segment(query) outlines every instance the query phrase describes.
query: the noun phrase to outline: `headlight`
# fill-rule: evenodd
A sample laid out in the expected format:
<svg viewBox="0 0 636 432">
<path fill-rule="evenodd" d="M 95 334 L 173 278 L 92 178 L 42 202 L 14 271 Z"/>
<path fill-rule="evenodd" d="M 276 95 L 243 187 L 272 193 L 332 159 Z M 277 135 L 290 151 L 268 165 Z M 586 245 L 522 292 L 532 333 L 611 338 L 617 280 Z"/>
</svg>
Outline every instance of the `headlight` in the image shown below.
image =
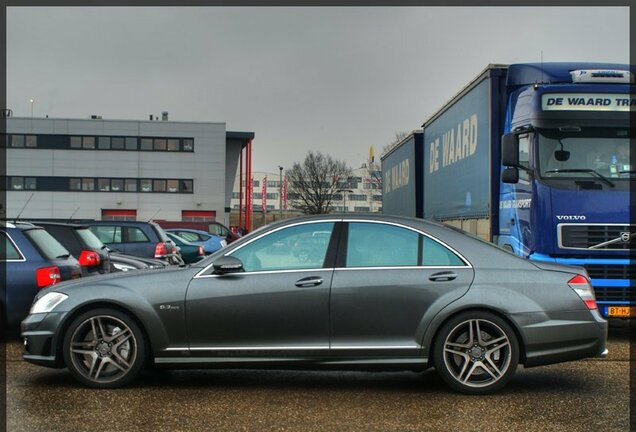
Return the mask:
<svg viewBox="0 0 636 432">
<path fill-rule="evenodd" d="M 47 313 L 52 310 L 62 302 L 68 298 L 68 296 L 64 294 L 56 292 L 51 292 L 46 294 L 35 302 L 31 307 L 30 314 Z"/>
</svg>

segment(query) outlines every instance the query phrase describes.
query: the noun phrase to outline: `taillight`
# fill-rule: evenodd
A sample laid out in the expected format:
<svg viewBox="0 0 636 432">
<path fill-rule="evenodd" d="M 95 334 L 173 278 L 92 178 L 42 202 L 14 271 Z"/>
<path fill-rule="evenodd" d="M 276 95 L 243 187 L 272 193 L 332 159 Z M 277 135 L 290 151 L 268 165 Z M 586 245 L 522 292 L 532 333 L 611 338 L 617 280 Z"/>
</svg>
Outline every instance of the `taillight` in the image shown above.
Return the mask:
<svg viewBox="0 0 636 432">
<path fill-rule="evenodd" d="M 204 250 L 202 246 L 200 245 L 199 244 L 198 250 L 198 254 L 199 256 L 203 256 L 204 254 Z"/>
<path fill-rule="evenodd" d="M 47 267 L 36 269 L 36 282 L 38 288 L 43 288 L 55 284 L 61 280 L 61 276 L 59 268 L 56 266 Z"/>
<path fill-rule="evenodd" d="M 155 248 L 155 252 L 154 257 L 157 258 L 162 258 L 168 255 L 166 244 L 162 242 L 158 243 Z"/>
<path fill-rule="evenodd" d="M 101 264 L 101 259 L 98 253 L 94 252 L 96 251 L 83 250 L 79 257 L 79 263 L 81 266 L 88 267 L 96 266 Z"/>
<path fill-rule="evenodd" d="M 597 306 L 594 293 L 589 281 L 585 276 L 581 275 L 576 275 L 568 281 L 568 285 L 575 291 L 584 302 L 588 309 L 592 310 L 597 309 Z"/>
</svg>

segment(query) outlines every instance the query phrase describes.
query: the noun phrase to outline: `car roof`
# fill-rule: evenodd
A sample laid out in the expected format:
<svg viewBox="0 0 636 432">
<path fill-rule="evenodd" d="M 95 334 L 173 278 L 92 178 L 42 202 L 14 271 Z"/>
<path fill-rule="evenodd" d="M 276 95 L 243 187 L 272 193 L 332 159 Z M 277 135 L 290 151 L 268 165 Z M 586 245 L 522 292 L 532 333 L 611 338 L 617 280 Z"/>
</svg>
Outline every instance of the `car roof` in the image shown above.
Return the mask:
<svg viewBox="0 0 636 432">
<path fill-rule="evenodd" d="M 168 232 L 183 231 L 196 233 L 200 234 L 213 235 L 210 233 L 202 230 L 198 230 L 189 228 L 171 228 L 167 229 L 164 229 L 164 231 Z"/>
<path fill-rule="evenodd" d="M 66 223 L 58 222 L 38 221 L 33 222 L 38 225 L 43 227 L 46 226 L 63 227 L 67 227 L 75 229 L 85 229 L 89 228 L 89 225 L 80 224 Z"/>
</svg>

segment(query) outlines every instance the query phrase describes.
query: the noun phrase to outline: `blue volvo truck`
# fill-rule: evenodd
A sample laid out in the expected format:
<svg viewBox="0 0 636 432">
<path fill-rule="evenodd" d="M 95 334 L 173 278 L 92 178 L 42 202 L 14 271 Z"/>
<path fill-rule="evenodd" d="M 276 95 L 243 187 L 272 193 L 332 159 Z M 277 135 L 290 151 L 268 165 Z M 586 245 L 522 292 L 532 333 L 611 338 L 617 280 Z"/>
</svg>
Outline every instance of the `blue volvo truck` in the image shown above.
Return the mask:
<svg viewBox="0 0 636 432">
<path fill-rule="evenodd" d="M 629 187 L 635 173 L 634 152 L 630 152 L 630 113 L 636 113 L 636 103 L 633 68 L 625 64 L 587 63 L 529 63 L 508 65 L 490 65 L 422 125 L 421 149 L 417 150 L 417 131 L 382 156 L 384 183 L 383 212 L 434 219 L 459 227 L 528 259 L 582 266 L 586 268 L 595 290 L 600 312 L 607 317 L 634 317 L 630 286 L 636 282 L 636 269 L 629 256 L 636 246 L 636 229 L 630 221 Z"/>
</svg>

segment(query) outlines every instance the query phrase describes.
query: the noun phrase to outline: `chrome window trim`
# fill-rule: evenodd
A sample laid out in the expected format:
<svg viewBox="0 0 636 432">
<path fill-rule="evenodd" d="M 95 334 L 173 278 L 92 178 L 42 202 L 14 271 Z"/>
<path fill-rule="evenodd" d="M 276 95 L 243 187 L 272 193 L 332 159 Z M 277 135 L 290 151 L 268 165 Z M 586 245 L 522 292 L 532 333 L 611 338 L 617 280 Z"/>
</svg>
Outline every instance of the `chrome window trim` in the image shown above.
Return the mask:
<svg viewBox="0 0 636 432">
<path fill-rule="evenodd" d="M 2 230 L 0 232 L 4 233 L 16 250 L 20 256 L 22 258 L 18 259 L 14 259 L 4 260 L 0 259 L 0 262 L 25 262 L 26 260 L 25 256 L 12 238 L 6 231 Z M 15 226 L 11 224 L 13 228 Z M 9 226 L 9 224 L 6 225 Z"/>
<path fill-rule="evenodd" d="M 451 266 L 402 266 L 380 267 L 353 267 L 337 268 L 336 270 L 387 269 L 400 269 L 411 268 L 416 269 L 473 268 L 472 264 L 463 255 L 443 241 L 429 234 L 410 226 L 394 222 L 380 220 L 343 218 L 309 221 L 304 221 L 286 225 L 264 233 L 230 251 L 222 256 L 231 256 L 233 252 L 238 250 L 265 236 L 276 232 L 283 229 L 301 225 L 321 223 L 336 223 L 341 222 L 356 223 L 375 223 L 395 226 L 413 231 L 441 244 L 452 252 L 463 261 L 465 265 Z M 244 272 L 239 274 L 246 275 L 296 272 L 315 271 L 331 271 L 335 269 L 332 268 L 305 268 L 301 269 L 279 270 L 267 270 L 255 272 Z M 193 278 L 200 278 L 226 276 L 226 275 L 203 274 L 213 266 L 213 262 L 196 274 Z"/>
<path fill-rule="evenodd" d="M 194 278 L 207 278 L 230 277 L 233 275 L 249 276 L 250 275 L 275 274 L 295 273 L 308 272 L 332 272 L 335 268 L 318 268 L 314 269 L 308 268 L 301 269 L 275 270 L 267 270 L 251 272 L 244 272 L 232 273 L 221 275 L 216 274 L 200 275 L 197 274 Z"/>
<path fill-rule="evenodd" d="M 468 269 L 473 268 L 470 266 L 368 266 L 364 267 L 339 267 L 332 270 L 341 271 L 374 270 L 414 270 L 437 269 Z"/>
<path fill-rule="evenodd" d="M 451 251 L 461 259 L 465 264 L 464 266 L 448 266 L 454 268 L 472 268 L 472 264 L 461 254 L 456 250 L 444 242 L 437 238 L 431 235 L 420 230 L 407 225 L 402 224 L 394 222 L 362 219 L 343 219 L 342 222 L 346 222 L 353 223 L 358 222 L 383 224 L 390 225 L 410 230 L 418 233 L 432 240 L 437 242 L 445 247 Z M 442 268 L 447 266 L 414 266 L 417 267 L 434 268 L 438 267 Z M 383 267 L 365 267 L 368 268 L 385 268 Z M 398 266 L 397 268 L 406 268 Z M 361 267 L 354 267 L 357 268 L 363 268 Z"/>
<path fill-rule="evenodd" d="M 578 250 L 606 252 L 629 251 L 634 249 L 601 249 L 579 248 L 574 247 L 564 246 L 562 240 L 562 227 L 567 226 L 625 226 L 632 227 L 636 228 L 636 224 L 628 223 L 561 223 L 557 224 L 557 242 L 558 248 L 562 249 L 571 250 Z"/>
<path fill-rule="evenodd" d="M 267 235 L 277 232 L 283 229 L 301 225 L 321 223 L 336 223 L 341 221 L 343 219 L 324 219 L 326 220 L 304 221 L 282 226 L 270 231 L 265 232 L 259 235 L 245 243 L 233 249 L 222 256 L 230 256 L 235 252 Z M 309 271 L 328 270 L 330 271 L 334 269 L 314 268 L 306 268 L 304 269 L 276 270 L 267 270 L 256 272 L 242 272 L 241 274 L 247 275 L 250 274 L 275 273 L 288 272 Z M 214 265 L 211 263 L 202 270 L 197 273 L 193 278 L 200 278 L 214 276 L 220 276 L 218 275 L 203 275 Z"/>
</svg>

